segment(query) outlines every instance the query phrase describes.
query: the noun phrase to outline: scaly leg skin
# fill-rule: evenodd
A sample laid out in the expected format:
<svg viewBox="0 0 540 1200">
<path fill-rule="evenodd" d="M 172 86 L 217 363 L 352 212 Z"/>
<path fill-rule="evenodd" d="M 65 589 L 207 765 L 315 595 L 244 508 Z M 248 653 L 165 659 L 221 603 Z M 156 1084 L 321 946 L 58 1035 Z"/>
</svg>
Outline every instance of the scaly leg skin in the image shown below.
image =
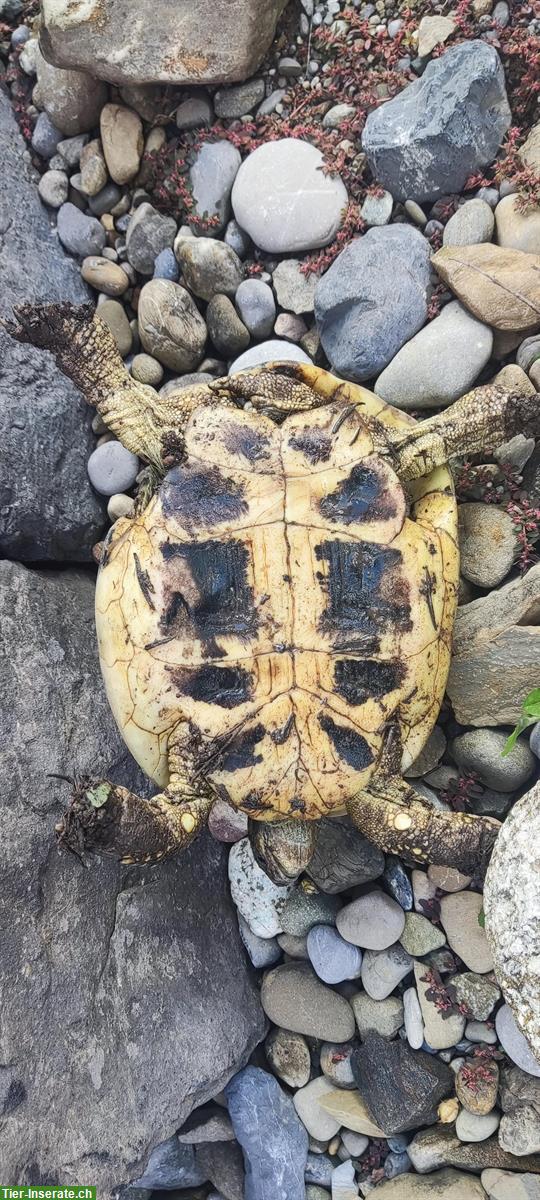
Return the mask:
<svg viewBox="0 0 540 1200">
<path fill-rule="evenodd" d="M 314 853 L 316 836 L 314 822 L 291 820 L 268 822 L 249 821 L 249 836 L 254 856 L 259 865 L 272 881 L 279 885 L 285 885 L 296 880 L 308 865 Z"/>
<path fill-rule="evenodd" d="M 96 407 L 107 426 L 123 445 L 151 465 L 161 479 L 167 468 L 183 456 L 183 431 L 194 410 L 202 404 L 216 404 L 215 395 L 203 384 L 159 396 L 153 387 L 136 382 L 126 368 L 110 330 L 89 305 L 76 306 L 64 303 L 48 305 L 23 305 L 14 308 L 14 320 L 2 322 L 8 333 L 16 340 L 51 352 L 63 373 L 72 380 L 90 405 Z"/>
<path fill-rule="evenodd" d="M 164 792 L 147 801 L 127 789 L 104 780 L 95 782 L 83 781 L 75 788 L 71 805 L 57 829 L 59 843 L 81 857 L 84 851 L 110 855 L 125 863 L 156 863 L 186 848 L 205 827 L 215 798 L 203 785 L 196 788 L 189 783 L 186 772 L 186 758 L 180 751 L 172 749 L 169 753 L 170 780 Z"/>
<path fill-rule="evenodd" d="M 220 401 L 233 399 L 239 406 L 249 402 L 255 410 L 279 420 L 292 413 L 311 411 L 328 403 L 328 399 L 318 394 L 309 386 L 296 378 L 296 365 L 285 362 L 267 364 L 250 372 L 243 372 L 217 380 L 207 386 L 218 396 Z"/>
<path fill-rule="evenodd" d="M 398 855 L 412 865 L 434 864 L 450 866 L 472 877 L 484 877 L 501 823 L 493 819 L 460 812 L 448 812 L 435 809 L 398 773 L 398 764 L 401 760 L 401 742 L 398 727 L 394 725 L 389 731 L 377 772 L 371 778 L 367 789 L 358 793 L 348 801 L 347 810 L 352 821 L 364 836 L 386 853 Z"/>
<path fill-rule="evenodd" d="M 526 395 L 506 392 L 494 386 L 486 386 L 475 389 L 441 413 L 412 427 L 404 433 L 393 430 L 386 430 L 395 459 L 397 473 L 402 481 L 417 479 L 429 473 L 436 467 L 444 464 L 454 455 L 469 455 L 496 448 L 509 440 L 517 433 L 536 438 L 540 435 L 540 394 Z"/>
</svg>

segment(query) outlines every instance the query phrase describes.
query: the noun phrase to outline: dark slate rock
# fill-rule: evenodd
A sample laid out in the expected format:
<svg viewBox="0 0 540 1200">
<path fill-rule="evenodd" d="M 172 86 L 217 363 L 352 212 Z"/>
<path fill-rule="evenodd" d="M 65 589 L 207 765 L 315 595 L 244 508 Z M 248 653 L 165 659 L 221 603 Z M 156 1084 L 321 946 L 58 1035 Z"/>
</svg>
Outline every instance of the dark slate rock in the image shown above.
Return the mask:
<svg viewBox="0 0 540 1200">
<path fill-rule="evenodd" d="M 156 1147 L 152 1153 L 142 1176 L 134 1182 L 133 1188 L 158 1189 L 169 1189 L 190 1187 L 205 1183 L 207 1178 L 200 1166 L 197 1165 L 193 1146 L 180 1144 L 176 1136 L 173 1136 Z M 129 1197 L 131 1189 L 125 1194 Z"/>
<path fill-rule="evenodd" d="M 121 742 L 105 698 L 95 645 L 93 578 L 81 570 L 38 572 L 5 560 L 0 566 L 3 745 L 0 757 L 2 884 L 0 899 L 0 990 L 3 1080 L 14 1104 L 2 1132 L 1 1166 L 6 1178 L 20 1182 L 75 1183 L 89 1177 L 97 1186 L 100 1200 L 109 1200 L 115 1187 L 141 1177 L 150 1153 L 184 1123 L 191 1110 L 219 1092 L 265 1034 L 265 1023 L 239 935 L 226 877 L 226 849 L 205 835 L 183 855 L 157 867 L 123 867 L 109 859 L 90 859 L 88 868 L 55 847 L 54 827 L 66 805 L 69 789 L 50 774 L 104 776 L 148 795 L 148 785 Z M 24 979 L 24 988 L 13 987 L 13 979 Z M 62 1087 L 50 1087 L 51 1079 L 62 1080 Z"/>
<path fill-rule="evenodd" d="M 338 1163 L 336 1157 L 332 1158 L 326 1154 L 316 1154 L 310 1151 L 308 1154 L 305 1175 L 305 1182 L 309 1184 L 317 1185 L 321 1187 L 331 1187 L 332 1176 L 332 1172 Z"/>
<path fill-rule="evenodd" d="M 372 228 L 363 236 L 352 241 L 341 253 L 319 282 L 315 294 L 315 317 L 323 348 L 333 368 L 346 378 L 360 382 L 378 375 L 407 341 L 423 326 L 427 318 L 431 247 L 429 243 L 417 229 L 405 224 Z"/>
<path fill-rule="evenodd" d="M 404 911 L 412 911 L 414 900 L 412 886 L 409 878 L 399 859 L 393 856 L 388 856 L 385 869 L 383 875 L 383 879 L 391 895 L 400 905 Z"/>
<path fill-rule="evenodd" d="M 91 430 L 92 413 L 75 388 L 60 373 L 51 356 L 15 342 L 0 329 L 0 440 L 5 467 L 0 485 L 0 553 L 6 557 L 38 561 L 55 560 L 90 561 L 92 545 L 98 540 L 106 520 L 104 504 L 93 493 L 86 473 L 86 461 L 96 442 Z M 9 100 L 0 93 L 0 153 L 2 164 L 3 215 L 0 219 L 0 316 L 9 315 L 13 304 L 36 300 L 86 302 L 90 295 L 75 263 L 64 255 L 49 224 L 47 213 L 39 200 L 36 185 L 25 159 L 25 145 L 14 120 Z"/>
<path fill-rule="evenodd" d="M 371 1116 L 387 1136 L 437 1122 L 437 1108 L 441 1100 L 454 1092 L 455 1078 L 453 1072 L 439 1058 L 412 1049 L 405 1040 L 390 1041 L 375 1032 L 367 1035 L 362 1045 L 355 1049 L 351 1061 L 353 1073 L 357 1087 L 369 1110 Z"/>
<path fill-rule="evenodd" d="M 284 1200 L 305 1200 L 304 1176 L 306 1168 L 308 1148 L 308 1135 L 295 1111 L 292 1100 L 282 1089 L 275 1078 L 259 1068 L 249 1066 L 235 1076 L 225 1089 L 235 1134 L 243 1149 L 246 1168 L 245 1200 Z"/>
<path fill-rule="evenodd" d="M 241 1148 L 235 1140 L 227 1142 L 213 1142 L 201 1145 L 197 1148 L 196 1155 L 197 1166 L 204 1177 L 217 1187 L 224 1200 L 244 1200 L 244 1185 L 245 1181 L 244 1162 Z"/>
<path fill-rule="evenodd" d="M 385 860 L 382 852 L 360 834 L 348 818 L 326 818 L 318 822 L 316 848 L 306 872 L 323 892 L 335 894 L 355 886 L 369 882 L 379 877 L 384 869 Z"/>
<path fill-rule="evenodd" d="M 374 177 L 399 200 L 413 199 L 419 202 L 434 200 L 446 193 L 460 192 L 468 177 L 492 162 L 511 123 L 511 114 L 506 93 L 503 67 L 495 49 L 479 39 L 453 47 L 429 63 L 422 76 L 392 99 L 369 114 L 362 137 L 362 145 Z"/>
</svg>

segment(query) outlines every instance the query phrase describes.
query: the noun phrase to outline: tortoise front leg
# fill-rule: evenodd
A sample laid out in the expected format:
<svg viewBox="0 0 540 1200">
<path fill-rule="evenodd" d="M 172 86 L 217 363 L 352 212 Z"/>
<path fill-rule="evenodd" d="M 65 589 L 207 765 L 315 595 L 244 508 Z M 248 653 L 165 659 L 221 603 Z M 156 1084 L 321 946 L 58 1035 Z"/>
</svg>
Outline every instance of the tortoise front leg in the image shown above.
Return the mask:
<svg viewBox="0 0 540 1200">
<path fill-rule="evenodd" d="M 267 364 L 250 372 L 242 372 L 216 380 L 207 386 L 219 397 L 221 402 L 233 399 L 237 405 L 250 404 L 257 411 L 273 417 L 284 417 L 290 414 L 309 411 L 328 403 L 328 397 L 318 393 L 301 379 L 298 364 L 284 363 Z"/>
<path fill-rule="evenodd" d="M 147 801 L 121 786 L 102 780 L 96 782 L 84 781 L 75 788 L 71 804 L 57 828 L 59 843 L 80 856 L 84 850 L 113 856 L 125 863 L 155 863 L 186 848 L 205 827 L 214 798 L 204 785 L 196 788 L 189 783 L 185 756 L 173 747 L 169 752 L 169 784 L 163 792 Z"/>
<path fill-rule="evenodd" d="M 469 455 L 496 448 L 518 433 L 537 438 L 540 434 L 540 394 L 508 393 L 494 386 L 485 386 L 473 390 L 444 411 L 404 432 L 390 429 L 385 430 L 396 459 L 396 470 L 402 480 L 412 480 L 428 474 L 436 467 L 445 464 L 453 455 Z"/>
</svg>

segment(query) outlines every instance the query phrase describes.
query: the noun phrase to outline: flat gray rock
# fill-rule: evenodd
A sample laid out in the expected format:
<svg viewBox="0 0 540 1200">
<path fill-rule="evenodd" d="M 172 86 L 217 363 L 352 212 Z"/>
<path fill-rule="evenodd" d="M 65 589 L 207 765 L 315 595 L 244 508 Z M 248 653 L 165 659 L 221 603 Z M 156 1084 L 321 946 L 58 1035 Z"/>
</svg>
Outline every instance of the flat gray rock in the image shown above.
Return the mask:
<svg viewBox="0 0 540 1200">
<path fill-rule="evenodd" d="M 2 1167 L 8 1179 L 74 1184 L 91 1177 L 104 1200 L 109 1200 L 115 1187 L 141 1176 L 150 1153 L 180 1127 L 193 1108 L 219 1092 L 265 1034 L 264 1019 L 240 939 L 226 881 L 225 850 L 206 835 L 185 854 L 155 868 L 123 868 L 111 860 L 90 859 L 88 870 L 72 856 L 56 851 L 54 828 L 70 796 L 68 787 L 50 774 L 102 775 L 147 794 L 147 784 L 120 739 L 107 706 L 95 648 L 93 579 L 83 571 L 36 572 L 7 561 L 0 566 L 3 665 L 0 698 L 4 715 L 2 758 L 2 857 L 0 995 L 2 1011 L 2 1089 L 10 1098 L 10 1115 L 2 1134 Z M 24 979 L 24 989 L 13 986 L 13 979 Z M 62 1087 L 51 1088 L 51 1079 L 62 1080 Z"/>
<path fill-rule="evenodd" d="M 375 387 L 376 394 L 396 407 L 413 410 L 446 406 L 464 395 L 472 386 L 491 355 L 493 340 L 492 329 L 475 318 L 457 301 L 452 301 L 443 308 L 440 314 L 403 346 L 378 378 Z M 456 345 L 460 346 L 460 354 L 456 355 Z"/>
<path fill-rule="evenodd" d="M 71 383 L 58 370 L 51 356 L 15 342 L 0 328 L 0 439 L 5 467 L 0 488 L 0 552 L 7 557 L 41 562 L 51 560 L 90 561 L 92 545 L 97 541 L 105 524 L 105 510 L 100 500 L 93 494 L 86 472 L 86 461 L 96 442 L 91 431 L 91 411 Z M 24 159 L 25 145 L 13 117 L 9 100 L 0 92 L 0 138 L 4 208 L 0 223 L 0 316 L 9 315 L 13 304 L 36 301 L 84 303 L 89 300 L 89 291 L 81 279 L 77 265 L 64 254 L 49 223 L 48 214 L 38 198 L 36 183 Z"/>
<path fill-rule="evenodd" d="M 431 246 L 420 232 L 405 224 L 370 228 L 364 236 L 354 239 L 341 253 L 317 285 L 315 295 L 315 317 L 322 345 L 332 367 L 346 378 L 359 382 L 374 377 L 384 370 L 404 344 L 421 329 L 427 318 Z"/>
<path fill-rule="evenodd" d="M 465 42 L 446 51 L 442 56 L 431 61 L 422 75 L 391 100 L 375 109 L 369 114 L 362 136 L 362 145 L 374 178 L 400 200 L 413 199 L 421 203 L 449 193 L 460 192 L 468 177 L 493 161 L 511 123 L 511 114 L 506 93 L 503 67 L 495 49 L 479 39 Z"/>
</svg>

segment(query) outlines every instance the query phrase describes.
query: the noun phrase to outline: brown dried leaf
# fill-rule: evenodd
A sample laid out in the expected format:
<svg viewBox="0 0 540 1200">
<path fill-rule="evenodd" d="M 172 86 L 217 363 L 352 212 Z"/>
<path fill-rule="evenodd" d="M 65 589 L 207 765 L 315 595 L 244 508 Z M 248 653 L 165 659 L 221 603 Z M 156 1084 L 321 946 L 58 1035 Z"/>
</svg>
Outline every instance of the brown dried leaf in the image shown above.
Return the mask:
<svg viewBox="0 0 540 1200">
<path fill-rule="evenodd" d="M 502 330 L 524 330 L 536 327 L 540 322 L 540 256 L 517 250 L 504 248 L 487 243 L 477 245 L 444 247 L 433 256 L 432 262 L 441 278 L 474 315 L 487 324 Z"/>
</svg>

